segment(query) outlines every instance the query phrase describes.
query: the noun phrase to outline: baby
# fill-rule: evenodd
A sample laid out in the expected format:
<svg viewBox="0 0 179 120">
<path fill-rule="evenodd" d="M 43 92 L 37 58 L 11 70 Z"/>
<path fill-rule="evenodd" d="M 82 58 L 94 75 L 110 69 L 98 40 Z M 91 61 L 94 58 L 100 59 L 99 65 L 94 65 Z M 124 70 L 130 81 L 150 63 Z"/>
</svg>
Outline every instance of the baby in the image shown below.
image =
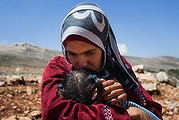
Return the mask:
<svg viewBox="0 0 179 120">
<path fill-rule="evenodd" d="M 102 83 L 101 83 L 99 78 L 95 75 L 90 74 L 86 71 L 81 69 L 77 70 L 75 70 L 69 73 L 65 76 L 63 81 L 62 82 L 59 86 L 58 88 L 57 95 L 61 95 L 59 96 L 63 99 L 71 100 L 75 103 L 82 103 L 88 105 L 93 104 L 91 103 L 96 103 L 100 102 L 101 97 L 102 95 L 103 87 Z M 96 93 L 95 97 L 93 96 L 95 91 Z"/>
</svg>

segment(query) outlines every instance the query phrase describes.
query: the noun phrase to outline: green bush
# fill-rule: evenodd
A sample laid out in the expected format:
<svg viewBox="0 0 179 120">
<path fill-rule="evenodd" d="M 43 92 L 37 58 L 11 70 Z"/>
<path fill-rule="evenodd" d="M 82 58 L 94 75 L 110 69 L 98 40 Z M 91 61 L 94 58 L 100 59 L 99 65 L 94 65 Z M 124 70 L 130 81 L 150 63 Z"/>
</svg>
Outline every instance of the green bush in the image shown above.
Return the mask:
<svg viewBox="0 0 179 120">
<path fill-rule="evenodd" d="M 146 68 L 145 70 L 146 72 L 157 73 L 157 70 L 152 68 Z"/>
<path fill-rule="evenodd" d="M 168 73 L 168 75 L 175 77 L 179 79 L 179 69 L 169 69 L 167 73 Z"/>
<path fill-rule="evenodd" d="M 163 72 L 161 71 L 165 72 L 165 69 L 159 69 L 159 72 Z"/>
</svg>

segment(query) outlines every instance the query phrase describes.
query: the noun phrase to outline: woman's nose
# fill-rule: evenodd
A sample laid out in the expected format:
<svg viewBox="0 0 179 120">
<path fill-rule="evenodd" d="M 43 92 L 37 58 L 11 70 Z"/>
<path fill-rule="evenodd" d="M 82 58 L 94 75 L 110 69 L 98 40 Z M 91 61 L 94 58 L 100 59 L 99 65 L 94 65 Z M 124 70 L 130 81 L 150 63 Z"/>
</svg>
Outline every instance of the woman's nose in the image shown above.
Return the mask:
<svg viewBox="0 0 179 120">
<path fill-rule="evenodd" d="M 83 57 L 78 57 L 76 63 L 77 61 L 77 67 L 80 68 L 85 68 L 88 64 L 88 62 L 87 58 Z"/>
</svg>

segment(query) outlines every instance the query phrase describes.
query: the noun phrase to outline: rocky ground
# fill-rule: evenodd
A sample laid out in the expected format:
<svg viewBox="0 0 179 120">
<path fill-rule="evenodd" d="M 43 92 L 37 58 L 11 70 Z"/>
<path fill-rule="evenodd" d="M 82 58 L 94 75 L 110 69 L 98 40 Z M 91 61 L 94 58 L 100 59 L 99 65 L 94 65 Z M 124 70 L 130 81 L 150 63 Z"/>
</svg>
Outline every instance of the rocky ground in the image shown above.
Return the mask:
<svg viewBox="0 0 179 120">
<path fill-rule="evenodd" d="M 160 83 L 158 86 L 159 92 L 160 90 L 161 95 L 154 95 L 152 96 L 154 100 L 161 104 L 163 108 L 162 109 L 163 119 L 166 120 L 179 120 L 179 88 L 174 87 L 170 85 L 168 85 L 164 83 Z"/>
<path fill-rule="evenodd" d="M 36 120 L 41 119 L 41 109 L 40 88 L 40 76 L 38 76 L 22 77 L 14 76 L 10 78 L 8 77 L 3 78 L 4 80 L 5 79 L 6 83 L 0 82 L 0 119 L 3 120 Z M 179 88 L 174 87 L 170 85 L 164 83 L 160 83 L 159 85 L 158 83 L 158 88 L 161 94 L 159 95 L 152 95 L 153 99 L 161 104 L 162 104 L 163 108 L 162 112 L 164 120 L 178 120 L 179 118 Z M 2 78 L 1 77 L 1 82 L 2 80 Z M 9 79 L 11 80 L 7 80 L 7 79 Z"/>
<path fill-rule="evenodd" d="M 5 82 L 0 82 L 1 83 L 0 92 L 0 119 L 3 120 L 36 120 L 41 119 L 41 108 L 40 89 L 40 76 L 31 76 L 28 78 L 24 78 L 16 76 L 14 76 L 10 78 L 5 77 L 4 80 L 7 83 L 3 84 Z"/>
</svg>

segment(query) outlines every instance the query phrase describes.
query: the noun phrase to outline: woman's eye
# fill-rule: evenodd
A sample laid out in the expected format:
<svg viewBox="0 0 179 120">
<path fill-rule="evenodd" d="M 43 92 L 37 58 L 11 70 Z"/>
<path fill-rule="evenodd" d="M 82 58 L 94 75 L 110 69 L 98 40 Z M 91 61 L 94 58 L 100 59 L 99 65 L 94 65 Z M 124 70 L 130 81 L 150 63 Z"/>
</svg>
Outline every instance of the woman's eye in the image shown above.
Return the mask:
<svg viewBox="0 0 179 120">
<path fill-rule="evenodd" d="M 77 54 L 72 53 L 68 53 L 68 56 L 75 56 Z"/>
<path fill-rule="evenodd" d="M 96 53 L 92 52 L 88 52 L 87 55 L 94 55 Z"/>
</svg>

